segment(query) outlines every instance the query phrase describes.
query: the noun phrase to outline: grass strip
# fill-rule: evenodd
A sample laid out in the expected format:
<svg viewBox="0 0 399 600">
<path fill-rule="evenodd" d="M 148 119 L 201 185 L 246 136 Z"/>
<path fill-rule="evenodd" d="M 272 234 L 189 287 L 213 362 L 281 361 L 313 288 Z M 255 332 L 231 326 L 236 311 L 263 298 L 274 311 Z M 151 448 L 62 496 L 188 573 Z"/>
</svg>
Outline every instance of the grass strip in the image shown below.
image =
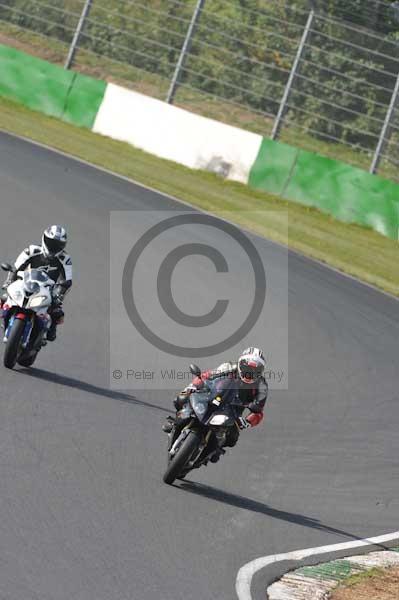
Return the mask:
<svg viewBox="0 0 399 600">
<path fill-rule="evenodd" d="M 229 214 L 229 218 L 244 228 L 290 247 L 303 254 L 317 259 L 393 294 L 399 295 L 398 243 L 371 230 L 355 225 L 341 223 L 316 209 L 285 201 L 276 196 L 253 190 L 242 184 L 225 181 L 212 173 L 191 170 L 170 161 L 163 160 L 135 148 L 126 143 L 116 141 L 29 110 L 22 106 L 0 98 L 0 129 L 32 139 L 128 177 L 188 202 L 197 207 L 221 216 Z M 260 211 L 256 219 L 252 216 L 255 211 Z M 288 212 L 288 240 L 287 235 L 286 218 Z"/>
</svg>

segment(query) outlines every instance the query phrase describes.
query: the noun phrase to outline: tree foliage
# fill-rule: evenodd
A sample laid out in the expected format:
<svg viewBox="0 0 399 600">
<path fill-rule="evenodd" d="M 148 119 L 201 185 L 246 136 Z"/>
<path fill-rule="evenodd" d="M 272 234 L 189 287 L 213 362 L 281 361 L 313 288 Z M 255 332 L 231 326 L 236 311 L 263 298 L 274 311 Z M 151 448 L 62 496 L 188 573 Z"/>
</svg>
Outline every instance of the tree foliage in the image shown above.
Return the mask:
<svg viewBox="0 0 399 600">
<path fill-rule="evenodd" d="M 314 7 L 316 15 L 289 102 L 287 118 L 321 138 L 351 143 L 366 148 L 374 149 L 399 68 L 396 40 L 399 36 L 399 3 L 366 2 L 359 0 L 273 0 L 208 0 L 199 21 L 181 79 L 182 85 L 237 103 L 272 116 L 276 114 L 310 9 Z M 170 80 L 183 43 L 196 1 L 188 0 L 184 3 L 164 0 L 94 0 L 80 43 L 81 47 L 99 55 L 108 57 Z M 0 6 L 0 19 L 70 44 L 84 0 L 22 0 L 3 0 Z"/>
</svg>

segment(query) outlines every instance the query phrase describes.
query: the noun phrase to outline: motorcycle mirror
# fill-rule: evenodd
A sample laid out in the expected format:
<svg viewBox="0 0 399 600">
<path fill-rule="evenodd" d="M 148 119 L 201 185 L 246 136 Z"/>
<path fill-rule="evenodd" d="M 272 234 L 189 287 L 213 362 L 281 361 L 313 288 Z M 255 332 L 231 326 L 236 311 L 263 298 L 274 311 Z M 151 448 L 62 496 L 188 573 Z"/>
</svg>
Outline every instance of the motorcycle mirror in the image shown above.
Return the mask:
<svg viewBox="0 0 399 600">
<path fill-rule="evenodd" d="M 5 271 L 13 271 L 13 266 L 8 263 L 4 263 L 6 262 L 0 264 L 1 268 L 1 269 Z"/>
<path fill-rule="evenodd" d="M 198 366 L 194 364 L 190 364 L 189 369 L 191 373 L 192 374 L 198 377 L 202 376 L 201 375 L 201 370 Z"/>
</svg>

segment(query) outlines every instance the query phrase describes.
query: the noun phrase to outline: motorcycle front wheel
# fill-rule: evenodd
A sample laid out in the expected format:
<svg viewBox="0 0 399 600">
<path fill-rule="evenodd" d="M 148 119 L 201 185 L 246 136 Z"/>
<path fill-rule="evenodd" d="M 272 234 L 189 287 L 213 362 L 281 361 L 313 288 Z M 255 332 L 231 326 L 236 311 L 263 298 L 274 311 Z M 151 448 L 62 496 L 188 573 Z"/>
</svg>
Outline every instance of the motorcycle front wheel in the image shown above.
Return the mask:
<svg viewBox="0 0 399 600">
<path fill-rule="evenodd" d="M 33 352 L 35 353 L 30 353 L 26 356 L 22 355 L 18 360 L 18 364 L 21 366 L 25 367 L 29 367 L 33 365 L 37 357 L 38 352 Z"/>
<path fill-rule="evenodd" d="M 200 440 L 198 436 L 195 432 L 191 431 L 190 432 L 170 462 L 164 474 L 163 479 L 164 482 L 170 485 L 178 478 L 186 464 L 199 446 Z"/>
<path fill-rule="evenodd" d="M 25 325 L 25 321 L 20 319 L 15 319 L 10 333 L 7 341 L 5 349 L 3 362 L 5 367 L 11 369 L 15 366 L 18 356 L 20 349 L 22 337 L 24 331 Z"/>
</svg>

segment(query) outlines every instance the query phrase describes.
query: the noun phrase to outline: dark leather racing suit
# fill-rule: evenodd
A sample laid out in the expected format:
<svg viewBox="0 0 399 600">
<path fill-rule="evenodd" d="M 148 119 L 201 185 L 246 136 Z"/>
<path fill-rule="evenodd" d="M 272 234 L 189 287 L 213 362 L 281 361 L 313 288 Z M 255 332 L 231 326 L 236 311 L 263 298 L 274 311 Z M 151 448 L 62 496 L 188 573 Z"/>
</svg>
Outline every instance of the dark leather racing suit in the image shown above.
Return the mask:
<svg viewBox="0 0 399 600">
<path fill-rule="evenodd" d="M 174 404 L 177 411 L 181 409 L 188 400 L 190 394 L 199 389 L 209 380 L 223 379 L 232 380 L 232 385 L 235 395 L 235 402 L 242 404 L 242 410 L 238 409 L 241 415 L 246 408 L 250 411 L 245 420 L 252 427 L 257 425 L 262 421 L 264 408 L 268 395 L 268 386 L 266 380 L 262 377 L 252 384 L 246 384 L 239 378 L 237 364 L 229 362 L 221 365 L 216 369 L 203 372 L 200 377 L 195 377 L 192 383 L 179 394 L 175 400 Z M 239 436 L 239 429 L 231 427 L 225 446 L 233 447 L 237 443 Z"/>
</svg>

